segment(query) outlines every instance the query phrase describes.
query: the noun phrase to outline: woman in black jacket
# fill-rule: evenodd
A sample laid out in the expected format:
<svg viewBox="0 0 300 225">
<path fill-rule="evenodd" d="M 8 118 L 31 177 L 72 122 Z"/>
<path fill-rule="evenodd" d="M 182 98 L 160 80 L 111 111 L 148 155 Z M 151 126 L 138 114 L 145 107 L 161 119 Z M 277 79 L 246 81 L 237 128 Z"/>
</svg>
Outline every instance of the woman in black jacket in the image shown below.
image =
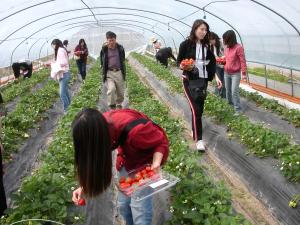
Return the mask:
<svg viewBox="0 0 300 225">
<path fill-rule="evenodd" d="M 219 88 L 222 86 L 220 79 L 215 75 L 216 71 L 216 60 L 214 54 L 210 51 L 209 46 L 209 25 L 203 20 L 196 20 L 193 25 L 191 30 L 190 35 L 186 40 L 181 43 L 177 59 L 177 64 L 183 71 L 182 77 L 184 90 L 190 105 L 192 113 L 192 119 L 193 137 L 196 142 L 197 150 L 201 151 L 205 151 L 205 147 L 202 138 L 202 117 L 204 106 L 205 101 L 207 93 L 207 89 L 208 81 L 212 81 L 215 76 Z M 182 60 L 192 58 L 195 62 L 195 66 L 192 68 L 181 64 Z"/>
</svg>

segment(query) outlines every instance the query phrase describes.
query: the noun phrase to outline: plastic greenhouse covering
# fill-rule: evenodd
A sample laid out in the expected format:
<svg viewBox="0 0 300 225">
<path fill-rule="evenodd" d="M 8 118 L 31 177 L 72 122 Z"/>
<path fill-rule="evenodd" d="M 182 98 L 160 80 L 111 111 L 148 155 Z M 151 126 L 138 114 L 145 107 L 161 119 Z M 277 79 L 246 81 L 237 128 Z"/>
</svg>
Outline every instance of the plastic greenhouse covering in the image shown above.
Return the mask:
<svg viewBox="0 0 300 225">
<path fill-rule="evenodd" d="M 204 224 L 220 225 L 225 224 L 265 224 L 300 225 L 300 0 L 70 0 L 1 0 L 0 16 L 0 134 L 0 177 L 0 224 L 77 224 L 118 225 L 125 224 L 124 218 L 140 225 L 138 221 L 151 219 L 153 225 Z M 238 41 L 245 50 L 246 66 L 240 44 L 231 49 L 229 43 L 222 50 L 217 37 L 210 36 L 210 46 L 185 44 L 178 55 L 180 45 L 190 34 L 194 22 L 199 19 L 205 20 L 211 30 L 221 38 L 226 31 L 234 30 Z M 68 40 L 64 51 L 60 42 L 51 47 L 53 39 Z M 200 27 L 201 32 L 197 38 L 201 40 L 205 29 Z M 202 75 L 215 78 L 209 83 Z M 115 45 L 115 35 L 107 31 L 115 32 L 119 45 Z M 125 218 L 125 211 L 132 215 Z"/>
<path fill-rule="evenodd" d="M 188 35 L 193 21 L 199 18 L 204 18 L 209 24 L 212 30 L 220 35 L 228 29 L 234 29 L 238 35 L 240 41 L 245 47 L 247 61 L 260 63 L 300 70 L 300 6 L 298 0 L 258 0 L 197 0 L 193 1 L 169 0 L 160 1 L 154 0 L 150 1 L 122 0 L 111 1 L 81 0 L 66 0 L 62 1 L 56 0 L 2 0 L 0 12 L 0 49 L 1 53 L 0 60 L 0 67 L 4 67 L 21 58 L 37 59 L 48 54 L 51 40 L 56 37 L 61 39 L 69 38 L 81 29 L 102 29 L 108 26 L 124 28 L 140 33 L 145 36 L 146 40 L 154 36 L 159 37 L 164 44 L 177 48 L 182 40 Z"/>
</svg>

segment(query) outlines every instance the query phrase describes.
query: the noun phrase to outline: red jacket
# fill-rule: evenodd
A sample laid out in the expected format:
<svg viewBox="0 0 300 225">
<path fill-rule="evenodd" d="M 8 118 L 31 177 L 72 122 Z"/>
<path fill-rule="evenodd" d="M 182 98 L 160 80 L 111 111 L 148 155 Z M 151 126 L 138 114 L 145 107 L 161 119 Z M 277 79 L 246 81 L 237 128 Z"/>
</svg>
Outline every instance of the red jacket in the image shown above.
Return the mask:
<svg viewBox="0 0 300 225">
<path fill-rule="evenodd" d="M 165 132 L 162 128 L 155 124 L 150 121 L 145 124 L 140 124 L 135 127 L 129 132 L 126 140 L 123 146 L 118 146 L 118 141 L 123 129 L 125 128 L 125 126 L 136 119 L 145 118 L 150 120 L 147 116 L 141 113 L 134 110 L 128 109 L 121 110 L 117 110 L 106 112 L 103 114 L 106 119 L 110 125 L 110 131 L 113 148 L 118 148 L 118 154 L 116 166 L 118 171 L 123 165 L 127 171 L 137 169 L 146 164 L 152 164 L 153 156 L 155 152 L 161 152 L 163 155 L 162 165 L 166 161 L 168 156 L 169 150 L 169 144 L 168 139 Z"/>
<path fill-rule="evenodd" d="M 88 49 L 87 48 L 83 48 L 79 45 L 77 45 L 74 51 L 74 53 L 75 55 L 80 57 L 80 59 L 81 59 L 85 62 L 83 63 L 87 63 L 88 51 Z M 83 51 L 84 53 L 82 54 L 78 52 Z"/>
<path fill-rule="evenodd" d="M 228 74 L 235 73 L 240 73 L 242 70 L 242 74 L 245 75 L 246 73 L 247 68 L 244 50 L 242 46 L 239 44 L 237 44 L 231 48 L 225 48 L 225 53 L 226 63 L 224 68 L 225 72 L 230 73 Z"/>
</svg>

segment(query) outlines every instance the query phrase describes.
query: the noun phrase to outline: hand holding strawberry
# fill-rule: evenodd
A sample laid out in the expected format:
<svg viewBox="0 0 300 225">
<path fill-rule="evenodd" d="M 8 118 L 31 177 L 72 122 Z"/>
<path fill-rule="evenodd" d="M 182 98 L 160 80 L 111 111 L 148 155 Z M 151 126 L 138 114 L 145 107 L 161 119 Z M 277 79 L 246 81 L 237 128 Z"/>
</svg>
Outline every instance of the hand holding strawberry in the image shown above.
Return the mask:
<svg viewBox="0 0 300 225">
<path fill-rule="evenodd" d="M 73 191 L 72 201 L 73 201 L 75 205 L 80 205 L 80 203 L 83 204 L 82 198 L 84 200 L 82 197 L 83 193 L 83 191 L 81 187 L 80 187 L 78 188 L 77 189 Z M 85 200 L 84 203 L 85 205 Z"/>
<path fill-rule="evenodd" d="M 87 205 L 86 204 L 85 199 L 81 199 L 83 198 L 79 199 L 78 204 L 78 205 L 83 206 Z"/>
</svg>

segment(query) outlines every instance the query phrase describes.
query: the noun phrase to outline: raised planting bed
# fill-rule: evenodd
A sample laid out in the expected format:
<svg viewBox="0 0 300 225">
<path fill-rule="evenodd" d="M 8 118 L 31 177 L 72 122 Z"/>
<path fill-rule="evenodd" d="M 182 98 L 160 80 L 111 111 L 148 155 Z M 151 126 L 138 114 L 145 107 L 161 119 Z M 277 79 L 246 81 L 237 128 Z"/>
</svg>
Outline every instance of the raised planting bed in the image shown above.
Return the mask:
<svg viewBox="0 0 300 225">
<path fill-rule="evenodd" d="M 269 207 L 277 218 L 285 224 L 294 224 L 299 222 L 300 214 L 299 210 L 291 209 L 288 205 L 290 199 L 296 194 L 300 192 L 300 186 L 289 182 L 280 175 L 280 170 L 289 179 L 295 181 L 299 180 L 299 153 L 299 145 L 295 145 L 290 143 L 289 137 L 273 131 L 259 124 L 253 124 L 244 116 L 234 117 L 232 108 L 224 101 L 209 93 L 207 101 L 205 112 L 211 119 L 204 118 L 204 138 L 210 148 L 209 153 L 228 168 L 239 175 L 241 180 L 248 186 L 249 190 L 253 193 Z M 163 74 L 169 75 L 169 73 L 164 73 L 165 68 L 157 64 L 150 59 L 136 54 L 132 55 L 140 60 L 137 61 L 130 57 L 130 63 L 136 65 L 140 74 L 144 76 L 152 86 L 151 88 L 163 99 L 170 94 L 165 94 L 170 92 L 176 100 L 175 102 L 170 98 L 164 102 L 171 106 L 177 106 L 181 100 L 180 108 L 173 107 L 173 110 L 182 113 L 182 111 L 187 112 L 189 107 L 186 101 L 182 101 L 178 95 L 181 91 L 171 93 L 168 79 L 164 78 Z M 190 124 L 190 115 L 184 112 L 185 120 Z M 151 68 L 156 67 L 156 71 L 160 71 L 161 75 L 158 76 Z M 172 78 L 180 83 L 180 79 Z M 138 66 L 138 61 L 143 65 Z M 251 152 L 260 157 L 255 157 Z M 159 77 L 162 81 L 156 81 Z M 144 70 L 143 66 L 149 68 Z M 274 158 L 279 158 L 281 162 L 276 159 Z"/>
<path fill-rule="evenodd" d="M 25 178 L 19 190 L 13 196 L 13 208 L 7 211 L 8 217 L 1 220 L 1 224 L 9 224 L 23 219 L 38 218 L 49 219 L 66 224 L 72 224 L 79 221 L 80 215 L 68 212 L 68 207 L 72 205 L 71 200 L 72 191 L 76 185 L 74 177 L 73 162 L 73 150 L 71 134 L 71 123 L 78 112 L 84 107 L 95 107 L 99 97 L 99 91 L 101 83 L 100 78 L 99 66 L 97 63 L 89 70 L 86 81 L 82 86 L 79 93 L 74 97 L 66 115 L 59 121 L 58 126 L 54 134 L 53 140 L 49 146 L 48 151 L 40 157 L 40 166 L 33 171 L 31 176 Z"/>
<path fill-rule="evenodd" d="M 49 109 L 54 103 L 57 99 L 58 95 L 58 82 L 52 80 L 48 80 L 43 87 L 34 92 L 28 94 L 21 97 L 14 110 L 5 117 L 2 122 L 3 127 L 2 130 L 2 143 L 5 150 L 3 155 L 4 161 L 11 160 L 11 154 L 18 151 L 18 147 L 23 140 L 29 137 L 28 132 L 30 128 L 36 127 L 38 122 L 42 120 L 44 117 L 43 113 Z M 72 79 L 71 84 L 77 79 L 73 75 Z M 44 70 L 45 73 L 49 72 L 49 70 Z"/>
<path fill-rule="evenodd" d="M 228 190 L 220 183 L 214 183 L 210 178 L 206 176 L 203 169 L 197 162 L 197 153 L 189 151 L 188 143 L 183 137 L 184 129 L 180 121 L 172 117 L 168 108 L 156 99 L 152 94 L 149 88 L 143 85 L 136 73 L 132 70 L 130 66 L 127 66 L 128 80 L 128 96 L 131 107 L 143 112 L 166 130 L 170 141 L 170 156 L 168 162 L 163 169 L 182 179 L 174 189 L 171 194 L 171 205 L 169 210 L 172 215 L 171 219 L 167 224 L 191 224 L 195 225 L 200 224 L 250 224 L 240 215 L 233 212 L 231 201 L 231 196 Z"/>
</svg>

